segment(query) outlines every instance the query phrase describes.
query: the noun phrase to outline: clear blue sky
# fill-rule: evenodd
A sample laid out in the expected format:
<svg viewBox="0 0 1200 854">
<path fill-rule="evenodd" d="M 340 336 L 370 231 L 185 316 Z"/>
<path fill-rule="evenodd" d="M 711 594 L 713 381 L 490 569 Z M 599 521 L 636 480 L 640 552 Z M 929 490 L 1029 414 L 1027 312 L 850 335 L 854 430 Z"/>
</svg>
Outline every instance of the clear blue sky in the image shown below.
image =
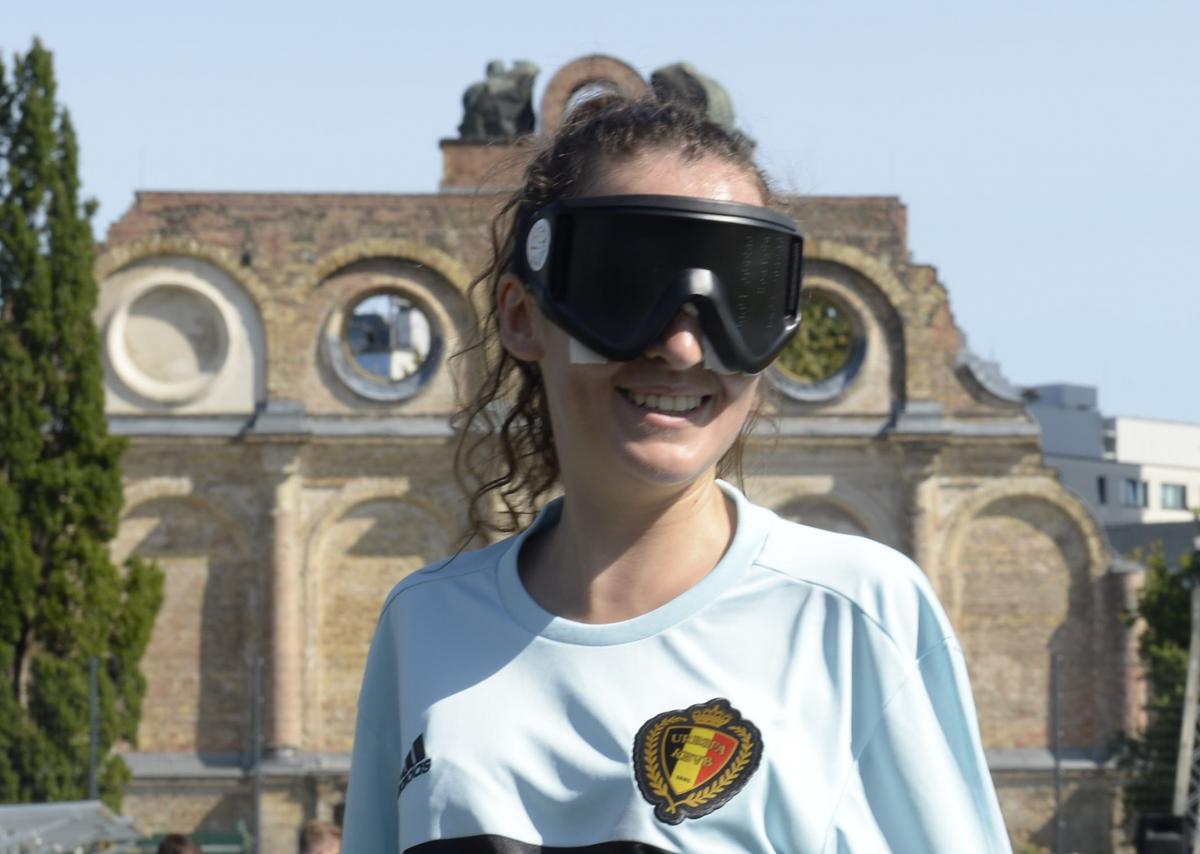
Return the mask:
<svg viewBox="0 0 1200 854">
<path fill-rule="evenodd" d="M 930 2 L 623 0 L 595 3 L 531 0 L 520 3 L 426 2 L 255 3 L 71 2 L 8 2 L 0 19 L 0 48 L 8 61 L 37 34 L 55 54 L 60 90 L 81 134 L 85 190 L 100 200 L 97 236 L 131 204 L 135 189 L 411 192 L 435 190 L 441 168 L 437 140 L 456 133 L 463 89 L 481 76 L 488 58 L 529 58 L 542 67 L 538 90 L 560 65 L 585 53 L 607 52 L 645 71 L 686 59 L 729 89 L 742 127 L 758 140 L 762 159 L 784 189 L 806 194 L 898 194 L 908 206 L 913 259 L 938 267 L 957 319 L 977 353 L 994 358 L 1019 385 L 1064 381 L 1097 385 L 1105 412 L 1200 422 L 1200 58 L 1200 3 L 1193 1 Z"/>
</svg>

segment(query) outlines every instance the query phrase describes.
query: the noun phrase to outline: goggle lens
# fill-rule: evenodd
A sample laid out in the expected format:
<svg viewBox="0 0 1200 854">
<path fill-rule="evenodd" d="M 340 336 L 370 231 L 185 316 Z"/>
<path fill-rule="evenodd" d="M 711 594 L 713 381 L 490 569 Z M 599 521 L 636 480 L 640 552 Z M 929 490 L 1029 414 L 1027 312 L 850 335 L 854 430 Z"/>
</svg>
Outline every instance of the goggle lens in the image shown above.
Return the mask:
<svg viewBox="0 0 1200 854">
<path fill-rule="evenodd" d="M 741 350 L 738 369 L 749 370 L 748 361 L 757 363 L 776 354 L 794 329 L 798 308 L 800 237 L 794 229 L 721 213 L 731 210 L 760 211 L 749 206 L 666 197 L 632 197 L 618 210 L 582 198 L 553 206 L 554 222 L 550 260 L 538 277 L 557 321 L 609 357 L 632 358 L 656 338 L 687 301 L 698 303 L 705 332 L 725 350 L 724 357 Z M 712 290 L 702 293 L 687 276 L 691 271 L 708 271 Z M 663 199 L 713 211 L 709 213 L 664 209 Z M 634 199 L 658 199 L 661 206 L 639 210 Z"/>
</svg>

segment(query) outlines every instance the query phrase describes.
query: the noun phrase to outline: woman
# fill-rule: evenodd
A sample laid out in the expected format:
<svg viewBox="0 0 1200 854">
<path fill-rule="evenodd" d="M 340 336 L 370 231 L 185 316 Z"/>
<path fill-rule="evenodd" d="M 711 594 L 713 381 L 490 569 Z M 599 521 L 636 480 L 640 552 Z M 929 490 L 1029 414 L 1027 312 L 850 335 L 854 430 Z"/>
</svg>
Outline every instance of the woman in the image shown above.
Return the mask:
<svg viewBox="0 0 1200 854">
<path fill-rule="evenodd" d="M 738 452 L 739 436 L 753 412 L 761 371 L 795 331 L 800 239 L 788 221 L 767 209 L 770 193 L 743 140 L 681 108 L 600 98 L 581 107 L 527 170 L 525 184 L 504 211 L 510 224 L 484 277 L 493 301 L 487 328 L 501 343 L 483 390 L 469 408 L 459 458 L 472 470 L 498 443 L 500 471 L 485 475 L 470 507 L 478 531 L 487 502 L 500 498 L 514 521 L 557 483 L 565 493 L 516 536 L 421 570 L 400 583 L 387 599 L 370 652 L 360 703 L 346 814 L 347 852 L 399 851 L 976 852 L 1010 850 L 980 745 L 961 650 L 922 573 L 903 556 L 880 544 L 784 522 L 715 476 Z M 497 412 L 497 401 L 510 401 L 497 436 L 471 431 Z"/>
</svg>

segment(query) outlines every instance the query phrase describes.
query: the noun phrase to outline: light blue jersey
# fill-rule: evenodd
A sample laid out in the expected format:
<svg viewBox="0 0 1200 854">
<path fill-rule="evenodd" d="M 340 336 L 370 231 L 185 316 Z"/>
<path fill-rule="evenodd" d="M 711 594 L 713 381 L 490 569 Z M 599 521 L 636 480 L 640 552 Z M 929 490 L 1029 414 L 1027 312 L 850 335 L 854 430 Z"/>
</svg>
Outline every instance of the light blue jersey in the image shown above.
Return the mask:
<svg viewBox="0 0 1200 854">
<path fill-rule="evenodd" d="M 527 594 L 517 572 L 517 554 L 529 532 L 412 574 L 388 596 L 370 652 L 360 700 L 345 822 L 347 852 L 539 852 L 590 846 L 588 852 L 744 852 L 953 854 L 1011 851 L 981 746 L 962 651 L 923 574 L 909 559 L 882 544 L 786 522 L 722 483 L 737 510 L 737 533 L 720 563 L 694 587 L 652 612 L 618 624 L 582 624 L 548 614 Z M 530 530 L 556 524 L 562 506 L 555 501 L 542 512 Z"/>
</svg>

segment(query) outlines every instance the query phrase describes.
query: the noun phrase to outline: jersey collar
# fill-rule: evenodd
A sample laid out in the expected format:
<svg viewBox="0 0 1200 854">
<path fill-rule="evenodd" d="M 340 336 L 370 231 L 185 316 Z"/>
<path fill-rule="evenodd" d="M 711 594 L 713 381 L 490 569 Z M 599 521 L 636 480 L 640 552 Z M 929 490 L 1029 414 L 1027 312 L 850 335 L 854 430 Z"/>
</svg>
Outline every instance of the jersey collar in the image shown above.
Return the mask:
<svg viewBox="0 0 1200 854">
<path fill-rule="evenodd" d="M 761 551 L 769 524 L 769 512 L 750 503 L 741 492 L 724 480 L 716 483 L 735 505 L 736 525 L 733 539 L 721 560 L 707 575 L 690 588 L 658 608 L 629 620 L 603 624 L 582 623 L 554 615 L 540 606 L 525 589 L 518 572 L 518 558 L 522 545 L 532 533 L 556 525 L 561 515 L 562 499 L 556 499 L 543 508 L 529 528 L 512 539 L 501 557 L 498 569 L 499 592 L 504 605 L 514 620 L 533 634 L 557 642 L 596 646 L 636 642 L 660 633 L 703 609 L 739 580 Z"/>
</svg>

